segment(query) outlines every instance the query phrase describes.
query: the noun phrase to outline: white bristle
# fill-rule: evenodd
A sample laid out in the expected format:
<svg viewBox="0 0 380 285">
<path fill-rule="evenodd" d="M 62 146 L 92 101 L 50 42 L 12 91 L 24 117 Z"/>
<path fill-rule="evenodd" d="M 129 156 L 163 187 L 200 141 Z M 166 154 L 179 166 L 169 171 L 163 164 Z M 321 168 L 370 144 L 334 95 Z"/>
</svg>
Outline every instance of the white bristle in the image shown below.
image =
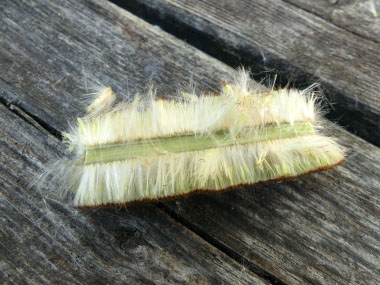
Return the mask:
<svg viewBox="0 0 380 285">
<path fill-rule="evenodd" d="M 89 115 L 83 119 L 78 118 L 78 124 L 64 135 L 69 151 L 74 152 L 77 159 L 72 161 L 74 177 L 70 184 L 74 186 L 74 206 L 98 206 L 110 204 L 124 204 L 135 201 L 153 200 L 185 195 L 195 190 L 217 191 L 240 185 L 299 176 L 306 173 L 329 168 L 340 163 L 344 158 L 344 149 L 329 138 L 317 134 L 314 128 L 320 126 L 316 97 L 310 89 L 302 91 L 291 89 L 282 89 L 275 91 L 260 91 L 251 86 L 248 72 L 241 71 L 235 82 L 224 85 L 219 96 L 211 96 L 183 93 L 183 98 L 175 100 L 154 100 L 152 95 L 148 103 L 137 96 L 133 102 L 120 104 L 112 108 L 115 98 L 110 88 L 102 90 L 88 109 Z M 183 135 L 190 136 L 184 140 L 187 147 L 196 141 L 198 137 L 206 137 L 213 141 L 202 149 L 174 152 L 159 145 Z M 120 145 L 141 154 L 128 159 L 119 159 L 112 154 L 112 159 L 107 160 L 101 150 L 114 145 Z M 239 139 L 248 129 L 249 141 L 239 144 Z M 148 149 L 161 148 L 158 155 L 150 154 Z M 299 122 L 309 129 L 304 132 L 297 130 Z M 90 154 L 100 159 L 87 164 Z M 216 133 L 221 131 L 226 134 L 225 138 L 216 137 Z M 291 135 L 286 131 L 294 127 L 295 134 Z M 144 144 L 151 144 L 146 147 L 146 153 L 142 154 Z M 232 143 L 222 144 L 231 139 Z"/>
</svg>

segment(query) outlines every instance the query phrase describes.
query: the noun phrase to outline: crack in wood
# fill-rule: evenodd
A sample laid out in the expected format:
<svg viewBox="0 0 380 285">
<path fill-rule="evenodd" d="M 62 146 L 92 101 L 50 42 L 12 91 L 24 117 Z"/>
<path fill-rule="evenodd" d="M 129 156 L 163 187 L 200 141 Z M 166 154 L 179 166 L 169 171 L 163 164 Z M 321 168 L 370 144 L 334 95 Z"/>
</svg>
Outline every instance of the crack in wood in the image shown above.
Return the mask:
<svg viewBox="0 0 380 285">
<path fill-rule="evenodd" d="M 274 275 L 266 271 L 259 266 L 251 262 L 243 256 L 242 256 L 227 246 L 216 240 L 205 232 L 203 231 L 194 224 L 184 218 L 168 207 L 162 202 L 158 202 L 157 207 L 163 211 L 171 217 L 176 221 L 184 226 L 193 232 L 204 240 L 236 261 L 246 268 L 272 284 L 284 285 L 288 283 L 286 283 Z"/>
<path fill-rule="evenodd" d="M 24 121 L 38 130 L 41 131 L 41 129 L 48 132 L 51 135 L 61 141 L 62 141 L 62 134 L 52 126 L 48 124 L 48 123 L 34 115 L 30 113 L 23 108 L 17 104 L 9 102 L 4 98 L 0 96 L 0 103 L 5 107 Z"/>
<path fill-rule="evenodd" d="M 236 47 L 228 45 L 222 39 L 212 36 L 206 32 L 179 20 L 169 13 L 154 8 L 138 0 L 127 1 L 119 0 L 109 0 L 122 8 L 140 17 L 151 24 L 159 27 L 169 33 L 204 52 L 209 55 L 235 68 L 243 65 L 250 68 L 252 72 L 252 77 L 255 81 L 271 83 L 272 78 L 276 78 L 275 83 L 276 87 L 284 87 L 288 85 L 301 89 L 307 87 L 316 82 L 321 82 L 320 78 L 292 64 L 287 60 L 280 58 L 277 54 L 265 52 L 250 46 L 250 51 L 246 50 L 244 45 Z M 369 110 L 369 106 L 342 93 L 338 88 L 327 82 L 323 82 L 323 89 L 318 90 L 325 95 L 330 102 L 330 106 L 335 106 L 324 116 L 329 120 L 341 126 L 377 146 L 380 146 L 380 134 L 378 126 L 378 115 Z M 321 16 L 315 15 L 325 21 Z M 284 1 L 290 5 L 294 5 Z M 310 13 L 306 9 L 305 12 Z"/>
</svg>

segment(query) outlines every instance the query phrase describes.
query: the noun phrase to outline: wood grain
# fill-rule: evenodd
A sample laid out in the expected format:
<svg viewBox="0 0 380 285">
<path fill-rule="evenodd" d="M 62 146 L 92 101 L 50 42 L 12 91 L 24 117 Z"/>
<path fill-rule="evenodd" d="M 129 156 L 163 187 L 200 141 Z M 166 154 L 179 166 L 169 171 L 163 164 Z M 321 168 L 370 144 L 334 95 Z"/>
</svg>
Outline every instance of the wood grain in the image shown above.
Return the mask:
<svg viewBox="0 0 380 285">
<path fill-rule="evenodd" d="M 378 230 L 380 223 L 379 215 L 380 197 L 380 149 L 354 138 L 351 134 L 340 130 L 335 133 L 349 149 L 350 153 L 345 163 L 334 170 L 287 182 L 263 185 L 214 196 L 203 197 L 199 196 L 167 203 L 168 213 L 175 213 L 178 220 L 189 225 L 211 243 L 246 258 L 248 262 L 255 264 L 289 284 L 377 284 L 380 280 L 380 236 Z"/>
<path fill-rule="evenodd" d="M 260 80 L 273 73 L 280 74 L 276 79 L 284 84 L 289 83 L 301 87 L 316 82 L 320 82 L 325 93 L 334 106 L 328 117 L 337 121 L 354 133 L 379 146 L 380 142 L 380 82 L 380 44 L 336 25 L 331 22 L 285 1 L 269 0 L 249 1 L 245 0 L 231 1 L 223 0 L 200 1 L 194 0 L 135 0 L 131 1 L 114 0 L 120 5 L 148 19 L 212 55 L 229 64 L 250 66 L 256 75 L 255 79 Z"/>
<path fill-rule="evenodd" d="M 112 8 L 104 1 L 54 1 L 4 1 L 0 3 L 1 24 L 0 63 L 2 67 L 0 74 L 0 104 L 1 190 L 0 196 L 1 218 L 1 238 L 0 277 L 1 283 L 18 284 L 42 283 L 91 284 L 97 283 L 112 284 L 206 284 L 267 283 L 250 271 L 179 224 L 154 205 L 149 205 L 119 210 L 78 211 L 64 204 L 56 191 L 58 185 L 48 182 L 40 192 L 28 188 L 28 183 L 56 157 L 62 155 L 63 149 L 55 135 L 65 129 L 81 111 L 81 97 L 85 90 L 78 88 L 84 86 L 82 71 L 84 65 L 90 80 L 108 84 L 119 91 L 126 87 L 126 75 L 129 80 L 128 88 L 141 91 L 148 87 L 150 76 L 161 82 L 161 87 L 179 77 L 185 82 L 190 75 L 207 57 L 185 46 L 133 16 L 118 9 Z M 199 72 L 200 76 L 205 72 L 227 69 L 211 60 L 209 69 Z M 175 73 L 186 63 L 190 67 L 187 72 Z M 111 9 L 97 12 L 93 9 L 104 5 Z M 165 60 L 167 56 L 173 57 L 171 61 Z"/>
<path fill-rule="evenodd" d="M 378 0 L 314 0 L 283 0 L 285 1 L 316 15 L 317 15 L 350 32 L 362 37 L 369 39 L 378 43 L 380 42 L 380 1 Z"/>
<path fill-rule="evenodd" d="M 380 279 L 380 238 L 377 230 L 380 225 L 378 213 L 380 197 L 379 167 L 380 149 L 339 128 L 327 127 L 351 150 L 347 162 L 335 170 L 289 182 L 275 183 L 213 196 L 201 196 L 153 205 L 141 205 L 123 210 L 98 210 L 87 212 L 77 211 L 61 202 L 53 182 L 48 181 L 39 194 L 26 186 L 32 176 L 42 170 L 47 162 L 64 151 L 56 138 L 82 111 L 81 96 L 84 92 L 83 69 L 89 74 L 88 81 L 101 82 L 127 97 L 135 91 L 143 91 L 151 79 L 162 95 L 174 90 L 179 86 L 173 82 L 187 82 L 191 76 L 200 89 L 216 90 L 221 79 L 233 71 L 227 66 L 109 3 L 101 0 L 75 1 L 15 1 L 7 0 L 0 3 L 0 64 L 7 67 L 0 70 L 1 165 L 1 238 L 0 277 L 11 283 L 28 283 L 59 282 L 66 279 L 68 283 L 173 283 L 248 284 L 256 282 L 289 283 L 350 283 L 377 284 Z M 257 277 L 253 272 L 257 272 L 264 280 Z"/>
<path fill-rule="evenodd" d="M 48 183 L 38 191 L 28 186 L 37 176 L 43 165 L 63 150 L 58 139 L 37 127 L 38 123 L 11 104 L 12 112 L 0 103 L 0 149 L 1 153 L 0 160 L 0 226 L 0 280 L 2 284 L 222 284 L 268 284 L 266 282 L 238 263 L 179 224 L 162 211 L 153 205 L 142 205 L 125 209 L 82 211 L 77 210 L 64 204 L 54 183 Z"/>
</svg>

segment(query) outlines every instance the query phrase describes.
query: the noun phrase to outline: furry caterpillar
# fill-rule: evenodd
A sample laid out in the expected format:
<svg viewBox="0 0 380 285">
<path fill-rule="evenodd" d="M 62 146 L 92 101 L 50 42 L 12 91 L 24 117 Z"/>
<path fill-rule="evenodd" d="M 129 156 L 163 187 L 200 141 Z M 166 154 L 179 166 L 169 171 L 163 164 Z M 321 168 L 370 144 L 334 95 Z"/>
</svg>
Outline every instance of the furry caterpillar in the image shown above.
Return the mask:
<svg viewBox="0 0 380 285">
<path fill-rule="evenodd" d="M 316 98 L 310 90 L 301 91 L 290 89 L 260 92 L 251 87 L 248 72 L 241 71 L 237 79 L 232 83 L 224 84 L 220 95 L 210 96 L 183 93 L 182 99 L 172 100 L 152 99 L 147 103 L 137 96 L 132 103 L 123 103 L 113 107 L 115 96 L 109 87 L 98 92 L 95 99 L 87 109 L 89 115 L 84 118 L 78 118 L 78 123 L 68 133 L 63 133 L 64 141 L 75 158 L 65 162 L 65 172 L 69 174 L 65 188 L 73 193 L 73 202 L 75 206 L 91 207 L 117 205 L 124 205 L 138 201 L 154 201 L 159 199 L 183 196 L 201 191 L 214 192 L 228 189 L 241 185 L 254 184 L 259 182 L 285 179 L 331 168 L 341 163 L 344 158 L 344 149 L 331 138 L 318 134 L 316 130 L 319 126 Z"/>
</svg>

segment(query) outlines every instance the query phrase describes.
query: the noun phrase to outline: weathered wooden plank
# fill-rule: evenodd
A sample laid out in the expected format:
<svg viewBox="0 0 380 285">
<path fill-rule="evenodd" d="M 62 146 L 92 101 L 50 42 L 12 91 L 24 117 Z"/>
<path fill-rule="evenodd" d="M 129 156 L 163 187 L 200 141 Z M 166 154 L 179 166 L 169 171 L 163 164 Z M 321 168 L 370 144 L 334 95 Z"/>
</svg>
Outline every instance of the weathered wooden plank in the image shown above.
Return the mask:
<svg viewBox="0 0 380 285">
<path fill-rule="evenodd" d="M 182 222 L 192 225 L 201 236 L 205 235 L 211 243 L 215 243 L 245 257 L 250 262 L 271 273 L 289 284 L 378 284 L 380 280 L 380 235 L 378 229 L 380 225 L 379 213 L 380 199 L 380 153 L 379 149 L 358 139 L 353 139 L 351 134 L 340 130 L 336 133 L 341 139 L 342 143 L 349 148 L 350 154 L 343 166 L 331 171 L 283 183 L 262 185 L 215 196 L 204 197 L 198 196 L 167 203 L 168 208 L 179 216 Z"/>
<path fill-rule="evenodd" d="M 241 260 L 249 268 L 258 267 L 281 280 L 291 283 L 345 283 L 351 282 L 376 283 L 379 279 L 379 238 L 377 232 L 379 221 L 377 210 L 379 202 L 379 164 L 379 149 L 338 128 L 336 133 L 353 151 L 347 163 L 335 171 L 311 176 L 297 181 L 262 186 L 214 196 L 199 196 L 161 205 L 175 218 L 236 259 Z M 224 65 L 113 6 L 104 1 L 57 1 L 51 6 L 45 1 L 8 2 L 0 11 L 4 38 L 0 46 L 0 63 L 9 63 L 9 68 L 0 72 L 0 97 L 5 102 L 12 102 L 21 112 L 25 111 L 51 132 L 64 130 L 66 118 L 72 118 L 80 112 L 79 97 L 83 91 L 76 89 L 83 84 L 81 77 L 82 67 L 81 60 L 90 66 L 94 78 L 120 91 L 128 85 L 122 81 L 128 73 L 130 89 L 142 90 L 147 77 L 152 77 L 161 90 L 175 90 L 174 82 L 185 81 L 191 76 L 203 88 L 216 88 L 220 77 L 232 71 Z M 152 211 L 154 216 L 157 209 L 150 206 L 143 207 L 137 206 L 124 212 L 102 211 L 89 212 L 90 234 L 84 239 L 84 232 L 79 230 L 85 223 L 82 216 L 68 208 L 48 199 L 48 208 L 60 212 L 54 216 L 68 216 L 69 220 L 61 228 L 68 230 L 74 227 L 77 231 L 73 239 L 78 238 L 88 251 L 99 247 L 103 235 L 98 236 L 93 227 L 107 227 L 102 233 L 127 226 L 149 223 L 146 212 Z M 7 201 L 28 201 L 23 197 L 29 193 L 22 190 L 23 183 L 7 196 Z M 9 185 L 17 176 L 13 167 L 8 167 L 6 171 L 13 179 L 5 179 Z M 35 147 L 27 142 L 20 149 L 30 153 Z M 100 255 L 105 259 L 115 254 L 104 250 Z M 44 147 L 43 139 L 36 142 L 37 146 Z M 34 203 L 39 204 L 41 200 L 27 197 Z M 150 234 L 151 225 L 147 225 L 144 231 Z M 80 247 L 72 250 L 73 255 L 78 254 Z M 18 161 L 9 156 L 5 161 Z M 109 242 L 110 247 L 116 247 L 115 242 Z M 137 280 L 141 276 L 134 273 L 133 277 Z M 51 227 L 58 232 L 56 223 Z M 50 30 L 46 23 L 56 28 Z M 157 224 L 157 229 L 167 224 Z M 36 236 L 33 228 L 28 231 Z M 31 171 L 27 169 L 22 177 Z"/>
<path fill-rule="evenodd" d="M 171 219 L 161 210 L 151 205 L 130 208 L 126 211 L 110 210 L 83 212 L 68 208 L 57 201 L 56 185 L 50 183 L 45 186 L 41 194 L 27 188 L 27 184 L 42 167 L 45 162 L 63 151 L 57 140 L 46 132 L 41 132 L 40 124 L 54 134 L 65 129 L 67 122 L 80 112 L 80 96 L 85 90 L 78 90 L 76 86 L 82 86 L 82 64 L 91 67 L 93 76 L 116 89 L 126 88 L 123 81 L 128 73 L 130 82 L 129 88 L 135 89 L 157 71 L 159 80 L 173 82 L 175 70 L 179 67 L 175 61 L 168 63 L 157 57 L 170 55 L 171 50 L 177 50 L 172 37 L 158 37 L 155 30 L 136 18 L 119 10 L 111 10 L 107 16 L 91 10 L 97 2 L 101 6 L 107 2 L 27 1 L 21 2 L 5 1 L 0 3 L 2 37 L 0 47 L 1 66 L 7 66 L 0 73 L 0 96 L 3 103 L 30 123 L 26 124 L 0 105 L 1 131 L 1 195 L 1 271 L 6 281 L 17 283 L 97 283 L 159 283 L 163 284 L 194 283 L 266 283 L 251 272 L 202 240 Z M 177 49 L 188 55 L 187 62 L 192 66 L 191 71 L 207 57 L 188 48 Z M 150 51 L 146 43 L 150 38 L 156 50 Z M 160 42 L 165 42 L 170 49 L 160 50 Z M 210 71 L 223 68 L 214 62 Z M 106 34 L 111 25 L 117 32 Z M 181 64 L 187 59 L 180 52 Z M 127 58 L 125 52 L 129 49 L 132 54 Z M 132 64 L 136 56 L 142 60 Z M 167 69 L 172 78 L 167 78 Z M 180 76 L 191 76 L 183 72 Z M 111 73 L 104 72 L 107 68 Z"/>
<path fill-rule="evenodd" d="M 285 1 L 319 16 L 346 30 L 379 43 L 380 41 L 380 0 L 364 0 L 360 1 L 352 0 L 308 0 L 283 0 Z"/>
<path fill-rule="evenodd" d="M 64 130 L 69 120 L 80 114 L 83 109 L 83 94 L 86 93 L 84 74 L 87 74 L 88 84 L 100 83 L 111 87 L 120 95 L 128 97 L 128 90 L 132 93 L 145 91 L 152 82 L 162 96 L 164 92 L 174 93 L 179 86 L 176 82 L 190 82 L 191 77 L 197 82 L 202 82 L 202 88 L 215 88 L 222 79 L 209 76 L 219 69 L 223 75 L 227 75 L 227 68 L 212 60 L 210 64 L 204 65 L 205 60 L 210 58 L 193 48 L 188 47 L 171 36 L 162 36 L 162 32 L 143 21 L 119 10 L 96 12 L 92 9 L 101 9 L 102 5 L 107 5 L 106 1 L 82 1 L 75 4 L 58 2 L 51 3 L 43 0 L 34 2 L 34 6 L 27 1 L 0 2 L 1 14 L 0 62 L 7 68 L 0 71 L 3 89 L 2 98 L 16 105 L 35 118 L 42 118 L 54 129 Z M 47 15 L 56 15 L 48 18 Z M 184 68 L 189 65 L 193 68 Z"/>
<path fill-rule="evenodd" d="M 356 35 L 317 16 L 284 1 L 268 0 L 251 1 L 241 0 L 237 1 L 155 0 L 137 0 L 131 1 L 115 0 L 119 5 L 139 14 L 173 32 L 214 56 L 226 62 L 238 65 L 242 64 L 252 67 L 257 79 L 266 77 L 269 72 L 280 73 L 279 79 L 296 85 L 311 84 L 317 81 L 322 83 L 323 89 L 335 106 L 329 117 L 336 120 L 350 130 L 376 145 L 380 145 L 380 96 L 378 91 L 380 87 L 380 44 Z"/>
<path fill-rule="evenodd" d="M 28 185 L 44 163 L 62 148 L 57 139 L 29 124 L 0 104 L 0 150 L 2 154 L 0 158 L 0 213 L 0 246 L 1 256 L 0 258 L 1 284 L 29 284 L 33 283 L 58 284 L 169 284 L 218 284 L 222 283 L 235 284 L 239 282 L 243 284 L 267 284 L 251 272 L 173 220 L 161 210 L 153 205 L 144 205 L 123 210 L 109 210 L 79 211 L 58 202 L 59 195 L 52 190 L 56 188 L 54 184 L 47 185 L 38 192 L 33 188 L 28 190 Z M 13 109 L 30 122 L 34 121 L 19 110 Z"/>
</svg>

